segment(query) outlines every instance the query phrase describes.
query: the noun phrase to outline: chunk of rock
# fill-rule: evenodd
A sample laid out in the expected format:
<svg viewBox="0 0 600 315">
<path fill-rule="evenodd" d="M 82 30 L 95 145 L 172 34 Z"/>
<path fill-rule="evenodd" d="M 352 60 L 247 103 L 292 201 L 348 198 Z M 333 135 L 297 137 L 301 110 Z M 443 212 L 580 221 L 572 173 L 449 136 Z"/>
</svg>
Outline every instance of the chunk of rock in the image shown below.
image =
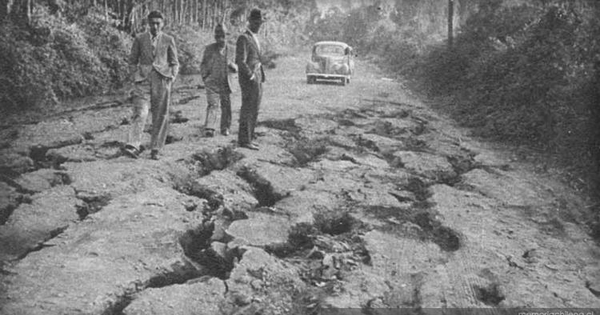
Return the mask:
<svg viewBox="0 0 600 315">
<path fill-rule="evenodd" d="M 249 213 L 249 219 L 235 221 L 227 228 L 227 234 L 231 235 L 232 237 L 246 240 L 251 246 L 264 246 L 276 244 L 282 244 L 287 242 L 288 234 L 291 227 L 289 221 L 286 217 L 276 216 L 260 213 Z"/>
<path fill-rule="evenodd" d="M 211 207 L 215 209 L 222 204 L 225 208 L 246 211 L 251 209 L 258 205 L 258 200 L 252 194 L 252 188 L 249 184 L 233 173 L 228 171 L 223 171 L 219 172 L 213 172 L 196 180 L 191 187 L 191 193 L 196 196 L 206 199 Z"/>
<path fill-rule="evenodd" d="M 452 166 L 445 157 L 422 152 L 403 151 L 399 151 L 393 154 L 394 157 L 392 165 L 396 167 L 402 167 L 419 175 L 435 180 L 439 180 L 456 177 L 457 175 Z"/>
<path fill-rule="evenodd" d="M 22 174 L 19 178 L 14 181 L 21 186 L 24 190 L 34 192 L 40 192 L 51 188 L 52 187 L 63 184 L 68 183 L 68 179 L 67 175 L 63 172 L 59 172 L 54 170 L 48 169 L 42 169 L 29 173 Z"/>
<path fill-rule="evenodd" d="M 0 154 L 0 167 L 3 167 L 17 173 L 24 173 L 29 171 L 34 168 L 34 161 L 30 157 L 19 154 L 12 152 L 7 152 Z"/>
</svg>

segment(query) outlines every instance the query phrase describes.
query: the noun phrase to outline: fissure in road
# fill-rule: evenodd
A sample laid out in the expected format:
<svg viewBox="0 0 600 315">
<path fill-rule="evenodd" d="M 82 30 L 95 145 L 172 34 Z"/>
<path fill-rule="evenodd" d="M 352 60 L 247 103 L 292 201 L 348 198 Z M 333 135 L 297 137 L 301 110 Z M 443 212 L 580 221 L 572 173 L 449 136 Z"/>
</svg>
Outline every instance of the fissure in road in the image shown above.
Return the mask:
<svg viewBox="0 0 600 315">
<path fill-rule="evenodd" d="M 357 75 L 349 86 L 304 83 L 304 55 L 282 57 L 276 69 L 268 71 L 258 130 L 259 152 L 235 147 L 235 127 L 232 136 L 201 137 L 205 102 L 194 76 L 181 78 L 175 97 L 169 141 L 159 162 L 147 158 L 147 151 L 136 161 L 120 155 L 119 147 L 128 129 L 130 106 L 113 106 L 65 113 L 34 124 L 14 125 L 3 129 L 2 164 L 0 218 L 1 287 L 0 308 L 4 314 L 317 314 L 328 308 L 352 308 L 372 313 L 384 308 L 575 307 L 588 308 L 600 305 L 600 270 L 596 260 L 600 252 L 583 228 L 580 199 L 546 174 L 530 172 L 528 166 L 512 159 L 509 153 L 475 140 L 407 92 L 398 81 L 390 80 L 367 63 L 357 63 Z M 240 94 L 233 92 L 234 120 L 239 113 Z"/>
</svg>

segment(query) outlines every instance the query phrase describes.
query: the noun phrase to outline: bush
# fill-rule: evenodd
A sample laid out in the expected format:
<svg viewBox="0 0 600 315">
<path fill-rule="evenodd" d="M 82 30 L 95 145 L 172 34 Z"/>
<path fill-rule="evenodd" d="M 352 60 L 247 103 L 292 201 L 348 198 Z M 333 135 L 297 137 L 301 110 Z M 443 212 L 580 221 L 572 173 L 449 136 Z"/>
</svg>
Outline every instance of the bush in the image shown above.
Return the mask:
<svg viewBox="0 0 600 315">
<path fill-rule="evenodd" d="M 600 152 L 597 139 L 600 132 L 598 127 L 599 115 L 597 88 L 599 80 L 595 76 L 598 70 L 594 68 L 600 48 L 591 38 L 597 38 L 600 34 L 600 25 L 595 18 L 597 8 L 586 6 L 583 1 L 569 5 L 556 1 L 546 6 L 523 5 L 516 7 L 483 7 L 467 21 L 452 50 L 441 47 L 432 50 L 419 61 L 423 66 L 420 79 L 430 95 L 441 96 L 453 95 L 455 107 L 451 111 L 454 118 L 466 126 L 473 127 L 478 135 L 528 146 L 553 155 L 579 183 L 587 182 L 589 191 L 594 191 L 590 185 L 599 178 L 598 159 Z"/>
<path fill-rule="evenodd" d="M 33 11 L 31 22 L 27 27 L 14 26 L 7 21 L 1 26 L 0 41 L 0 53 L 5 57 L 0 60 L 2 88 L 0 95 L 4 110 L 18 110 L 40 105 L 48 105 L 55 104 L 59 98 L 71 98 L 103 93 L 111 89 L 120 87 L 127 74 L 126 55 L 130 42 L 128 36 L 107 25 L 103 15 L 96 11 L 92 10 L 76 23 L 70 23 L 63 18 L 49 13 L 47 7 L 36 5 Z"/>
</svg>

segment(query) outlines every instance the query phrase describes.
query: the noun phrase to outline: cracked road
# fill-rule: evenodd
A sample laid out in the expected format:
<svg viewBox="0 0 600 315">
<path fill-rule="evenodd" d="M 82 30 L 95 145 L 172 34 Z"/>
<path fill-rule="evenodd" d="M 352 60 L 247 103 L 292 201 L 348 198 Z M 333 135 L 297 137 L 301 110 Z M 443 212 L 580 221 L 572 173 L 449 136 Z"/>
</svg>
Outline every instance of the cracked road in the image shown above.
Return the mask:
<svg viewBox="0 0 600 315">
<path fill-rule="evenodd" d="M 146 151 L 138 161 L 120 155 L 119 150 L 128 128 L 130 108 L 117 97 L 100 103 L 115 106 L 91 106 L 27 123 L 12 122 L 0 131 L 3 141 L 0 145 L 0 309 L 2 314 L 325 314 L 333 308 L 355 309 L 358 314 L 384 314 L 385 308 L 488 308 L 492 314 L 499 308 L 591 308 L 600 306 L 600 250 L 583 229 L 585 217 L 581 199 L 549 176 L 518 160 L 500 146 L 477 141 L 402 87 L 366 62 L 357 62 L 357 75 L 348 86 L 326 83 L 307 85 L 303 70 L 306 56 L 299 54 L 279 58 L 276 68 L 268 71 L 258 130 L 259 152 L 235 147 L 237 122 L 231 136 L 201 137 L 205 101 L 195 76 L 184 77 L 178 82 L 168 143 L 159 161 L 150 160 Z M 240 94 L 233 92 L 234 122 L 239 114 Z"/>
</svg>

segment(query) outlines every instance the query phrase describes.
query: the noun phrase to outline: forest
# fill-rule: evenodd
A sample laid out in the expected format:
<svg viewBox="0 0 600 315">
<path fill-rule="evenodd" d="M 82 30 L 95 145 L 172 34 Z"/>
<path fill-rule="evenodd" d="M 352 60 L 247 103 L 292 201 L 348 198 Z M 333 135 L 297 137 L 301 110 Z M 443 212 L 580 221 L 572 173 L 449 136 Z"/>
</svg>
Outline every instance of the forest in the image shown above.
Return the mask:
<svg viewBox="0 0 600 315">
<path fill-rule="evenodd" d="M 159 9 L 167 16 L 166 31 L 177 39 L 183 74 L 197 73 L 202 46 L 211 41 L 211 30 L 217 22 L 224 22 L 234 35 L 244 28 L 247 11 L 256 6 L 268 12 L 268 22 L 261 31 L 266 41 L 267 55 L 275 68 L 277 56 L 306 48 L 312 42 L 325 39 L 345 41 L 354 46 L 359 58 L 376 63 L 391 74 L 406 79 L 413 89 L 436 101 L 440 109 L 481 137 L 524 148 L 545 158 L 541 168 L 557 170 L 575 189 L 597 197 L 600 186 L 600 111 L 598 89 L 600 69 L 600 2 L 593 0 L 470 0 L 436 1 L 432 0 L 358 1 L 363 6 L 329 7 L 323 12 L 318 10 L 326 0 L 277 1 L 273 0 L 79 0 L 0 0 L 0 114 L 57 106 L 65 99 L 110 93 L 122 88 L 127 75 L 126 57 L 133 36 L 144 29 L 144 17 L 150 10 Z M 449 21 L 455 27 L 448 33 Z"/>
</svg>

